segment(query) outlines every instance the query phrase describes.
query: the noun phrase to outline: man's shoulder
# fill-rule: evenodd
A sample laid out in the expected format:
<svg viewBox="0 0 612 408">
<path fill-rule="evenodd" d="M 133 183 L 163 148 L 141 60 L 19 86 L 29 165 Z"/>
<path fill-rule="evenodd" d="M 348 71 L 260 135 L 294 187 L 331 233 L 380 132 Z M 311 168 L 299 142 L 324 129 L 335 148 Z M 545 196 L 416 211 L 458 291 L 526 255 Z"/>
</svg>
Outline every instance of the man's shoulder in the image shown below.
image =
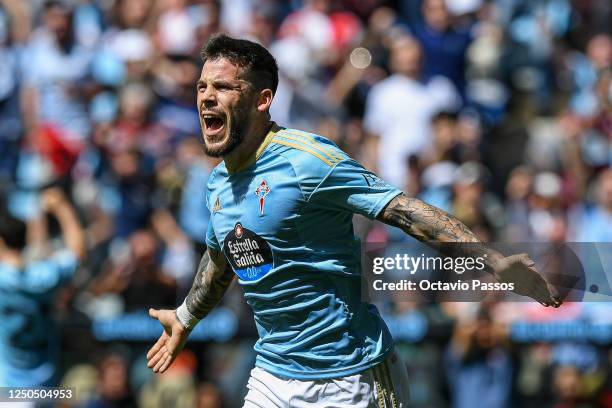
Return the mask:
<svg viewBox="0 0 612 408">
<path fill-rule="evenodd" d="M 349 156 L 339 148 L 336 144 L 326 137 L 317 134 L 289 128 L 283 128 L 275 134 L 270 143 L 270 152 L 283 157 L 290 164 L 297 175 L 309 175 L 326 174 L 339 163 L 349 158 Z"/>
</svg>

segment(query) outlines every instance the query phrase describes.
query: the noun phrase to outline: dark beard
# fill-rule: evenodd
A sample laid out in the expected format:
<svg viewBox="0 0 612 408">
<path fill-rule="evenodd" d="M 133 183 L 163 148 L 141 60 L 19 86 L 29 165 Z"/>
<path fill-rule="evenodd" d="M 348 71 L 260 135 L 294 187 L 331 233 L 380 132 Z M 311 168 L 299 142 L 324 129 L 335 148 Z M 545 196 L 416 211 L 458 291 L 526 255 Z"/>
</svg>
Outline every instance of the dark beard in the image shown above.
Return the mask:
<svg viewBox="0 0 612 408">
<path fill-rule="evenodd" d="M 202 147 L 205 154 L 211 157 L 215 157 L 216 158 L 225 156 L 231 153 L 237 146 L 241 144 L 245 136 L 245 130 L 248 126 L 249 121 L 245 111 L 241 109 L 236 109 L 233 114 L 231 119 L 232 127 L 229 131 L 229 136 L 226 144 L 216 149 L 210 149 L 204 140 L 202 142 Z"/>
</svg>

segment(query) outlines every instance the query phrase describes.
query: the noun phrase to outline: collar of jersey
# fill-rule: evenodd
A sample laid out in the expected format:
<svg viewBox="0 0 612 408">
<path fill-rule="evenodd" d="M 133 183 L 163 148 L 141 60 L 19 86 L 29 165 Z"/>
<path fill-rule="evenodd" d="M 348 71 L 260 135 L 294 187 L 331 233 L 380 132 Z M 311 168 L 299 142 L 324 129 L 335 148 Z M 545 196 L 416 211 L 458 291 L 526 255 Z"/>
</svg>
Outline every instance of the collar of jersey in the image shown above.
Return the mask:
<svg viewBox="0 0 612 408">
<path fill-rule="evenodd" d="M 253 165 L 256 161 L 262 155 L 266 148 L 270 143 L 273 138 L 282 128 L 274 122 L 272 122 L 272 126 L 257 150 L 240 165 L 232 169 L 229 168 L 225 162 L 225 164 L 228 174 L 234 174 L 244 170 Z"/>
</svg>

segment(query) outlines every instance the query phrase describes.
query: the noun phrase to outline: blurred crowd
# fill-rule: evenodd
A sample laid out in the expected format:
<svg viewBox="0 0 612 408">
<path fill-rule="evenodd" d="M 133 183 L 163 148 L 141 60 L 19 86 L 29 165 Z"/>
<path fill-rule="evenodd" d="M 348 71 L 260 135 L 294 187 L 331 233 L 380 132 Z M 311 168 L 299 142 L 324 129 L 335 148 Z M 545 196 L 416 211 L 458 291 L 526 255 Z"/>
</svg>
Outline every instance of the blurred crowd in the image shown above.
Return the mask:
<svg viewBox="0 0 612 408">
<path fill-rule="evenodd" d="M 0 195 L 4 210 L 26 223 L 46 212 L 40 192 L 52 186 L 62 190 L 84 226 L 88 254 L 69 283 L 56 293 L 49 317 L 60 323 L 62 354 L 54 367 L 56 383 L 80 388 L 79 399 L 73 406 L 99 407 L 239 407 L 253 359 L 254 324 L 236 286 L 222 302 L 239 316 L 238 336 L 225 343 L 193 343 L 166 375 L 152 376 L 143 359 L 148 342 L 102 342 L 93 335 L 90 322 L 152 307 L 176 307 L 190 287 L 201 254 L 209 215 L 204 204 L 206 181 L 216 161 L 202 154 L 195 91 L 201 45 L 214 33 L 223 32 L 262 43 L 277 57 L 281 79 L 271 112 L 276 123 L 325 135 L 370 169 L 408 193 L 454 214 L 486 241 L 521 242 L 612 242 L 612 2 L 605 0 L 167 0 L 0 0 Z M 612 407 L 611 345 L 588 342 L 519 344 L 510 340 L 509 326 L 515 320 L 555 321 L 572 320 L 611 324 L 612 307 L 605 304 L 572 304 L 546 313 L 529 304 L 425 304 L 391 303 L 380 307 L 392 316 L 417 315 L 429 322 L 429 334 L 418 342 L 402 342 L 400 347 L 411 374 L 414 407 Z M 356 230 L 363 240 L 394 240 L 398 231 L 356 218 Z M 23 255 L 30 261 L 47 254 L 30 247 Z M 49 240 L 62 231 L 49 216 Z"/>
</svg>

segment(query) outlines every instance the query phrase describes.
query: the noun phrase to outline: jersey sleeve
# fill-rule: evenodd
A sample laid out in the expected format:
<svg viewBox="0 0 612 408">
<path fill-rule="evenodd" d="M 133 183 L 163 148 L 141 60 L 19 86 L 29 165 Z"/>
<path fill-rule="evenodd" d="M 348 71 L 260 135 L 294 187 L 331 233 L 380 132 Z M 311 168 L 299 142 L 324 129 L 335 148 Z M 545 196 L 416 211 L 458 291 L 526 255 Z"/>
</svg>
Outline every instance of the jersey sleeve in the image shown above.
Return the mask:
<svg viewBox="0 0 612 408">
<path fill-rule="evenodd" d="M 208 186 L 205 196 L 205 203 L 208 210 L 209 210 L 210 216 L 208 223 L 206 235 L 205 240 L 207 247 L 214 249 L 212 250 L 220 251 L 221 247 L 215 235 L 212 220 L 213 212 L 211 211 L 210 202 L 210 180 Z"/>
<path fill-rule="evenodd" d="M 363 215 L 371 219 L 376 218 L 381 211 L 393 198 L 402 193 L 402 191 L 381 179 L 373 173 L 367 170 L 363 166 L 353 159 L 346 159 L 336 164 L 327 174 L 308 198 L 308 202 L 331 209 L 347 211 Z"/>
<path fill-rule="evenodd" d="M 210 220 L 208 224 L 206 238 L 206 245 L 210 248 L 217 251 L 220 251 L 221 249 L 220 245 L 217 239 L 213 229 L 212 220 Z"/>
</svg>

